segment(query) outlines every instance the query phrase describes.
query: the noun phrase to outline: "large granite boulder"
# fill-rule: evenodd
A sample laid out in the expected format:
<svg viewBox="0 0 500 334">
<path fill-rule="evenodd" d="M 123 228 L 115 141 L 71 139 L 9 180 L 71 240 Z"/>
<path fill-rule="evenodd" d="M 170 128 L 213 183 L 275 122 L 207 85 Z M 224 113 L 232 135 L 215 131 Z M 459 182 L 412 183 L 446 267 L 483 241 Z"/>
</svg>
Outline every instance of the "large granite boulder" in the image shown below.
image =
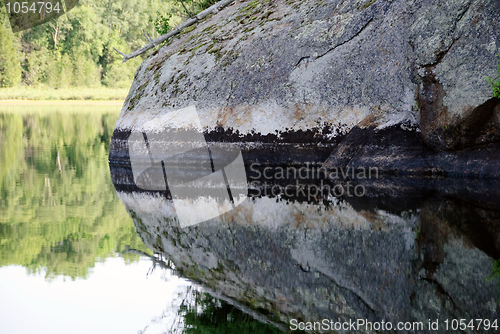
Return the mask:
<svg viewBox="0 0 500 334">
<path fill-rule="evenodd" d="M 274 320 L 358 319 L 426 322 L 430 319 L 477 318 L 498 319 L 498 280 L 487 280 L 499 254 L 498 181 L 440 178 L 444 175 L 500 177 L 500 106 L 484 77 L 495 77 L 500 46 L 500 2 L 496 0 L 287 0 L 237 1 L 186 31 L 151 54 L 139 68 L 115 129 L 110 151 L 111 173 L 118 193 L 133 218 L 139 233 L 148 246 L 172 260 L 183 274 L 255 310 L 266 310 Z M 154 193 L 139 189 L 130 167 L 129 134 L 136 133 L 143 146 L 140 132 L 158 134 L 187 130 L 195 124 L 203 130 L 207 142 L 234 142 L 241 148 L 249 181 L 270 182 L 265 176 L 266 168 L 295 164 L 315 168 L 326 160 L 326 166 L 352 172 L 361 166 L 378 168 L 385 178 L 316 180 L 322 188 L 329 181 L 343 185 L 363 185 L 363 196 L 338 198 L 263 195 L 261 191 L 298 180 L 278 180 L 265 187 L 249 189 L 249 199 L 225 214 L 197 225 L 181 228 L 169 192 Z M 196 105 L 199 122 L 182 111 Z M 262 180 L 249 173 L 257 164 Z"/>
<path fill-rule="evenodd" d="M 415 171 L 415 164 L 425 173 L 448 168 L 444 161 L 455 161 L 450 165 L 464 165 L 467 159 L 481 160 L 498 152 L 497 144 L 500 137 L 499 100 L 494 98 L 486 77 L 495 77 L 497 64 L 496 54 L 500 53 L 500 3 L 495 0 L 453 0 L 445 2 L 432 0 L 383 0 L 258 1 L 236 1 L 236 2 L 192 27 L 157 50 L 140 65 L 116 127 L 114 142 L 116 148 L 126 148 L 120 142 L 130 131 L 155 118 L 161 118 L 157 125 L 159 130 L 164 127 L 183 127 L 186 123 L 177 116 L 167 117 L 172 110 L 195 105 L 207 136 L 215 140 L 254 143 L 257 149 L 274 147 L 279 143 L 302 143 L 310 146 L 301 151 L 282 148 L 288 155 L 299 155 L 325 144 L 324 157 L 353 129 L 368 127 L 362 137 L 368 137 L 382 130 L 396 131 L 395 138 L 410 138 L 411 146 L 406 146 L 406 139 L 373 143 L 365 150 L 366 138 L 345 152 L 341 144 L 327 163 L 332 166 L 361 158 L 364 151 L 370 151 L 363 163 L 379 164 L 372 156 L 382 156 L 396 147 L 393 160 L 380 165 L 381 169 Z M 482 154 L 461 153 L 457 156 L 449 152 L 482 145 Z M 447 150 L 445 158 L 421 153 L 429 148 L 431 153 Z M 489 170 L 500 170 L 497 162 L 489 160 Z M 420 159 L 407 169 L 405 163 L 410 160 Z M 120 160 L 118 149 L 110 160 Z M 347 138 L 347 145 L 353 146 L 353 138 Z"/>
</svg>

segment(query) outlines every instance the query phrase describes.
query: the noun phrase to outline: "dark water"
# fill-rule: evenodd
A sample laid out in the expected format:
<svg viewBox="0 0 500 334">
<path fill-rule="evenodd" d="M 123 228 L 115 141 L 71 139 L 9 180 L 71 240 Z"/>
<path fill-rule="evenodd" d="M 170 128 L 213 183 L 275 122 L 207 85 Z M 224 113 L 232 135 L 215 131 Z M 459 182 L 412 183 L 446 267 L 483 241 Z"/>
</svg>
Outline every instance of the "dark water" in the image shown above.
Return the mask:
<svg viewBox="0 0 500 334">
<path fill-rule="evenodd" d="M 312 202 L 265 196 L 248 199 L 233 210 L 215 219 L 183 228 L 176 219 L 174 207 L 167 194 L 121 190 L 118 194 L 133 217 L 139 233 L 148 246 L 173 261 L 182 275 L 199 281 L 214 291 L 237 301 L 277 324 L 290 324 L 295 320 L 305 322 L 321 322 L 325 319 L 346 322 L 362 319 L 372 322 L 390 321 L 395 327 L 398 322 L 420 323 L 427 327 L 430 319 L 441 323 L 439 332 L 446 332 L 445 323 L 458 319 L 489 319 L 486 326 L 466 329 L 462 332 L 495 333 L 491 326 L 498 317 L 499 229 L 500 212 L 485 206 L 479 206 L 463 199 L 418 188 L 423 196 L 414 193 L 414 187 L 404 197 L 394 189 L 408 185 L 392 179 L 377 181 L 389 191 L 384 194 L 383 189 L 370 189 L 365 198 L 348 199 L 331 197 Z M 485 185 L 480 182 L 461 180 L 472 191 Z M 451 193 L 453 185 L 446 184 L 446 180 L 435 180 L 439 186 L 448 186 Z M 434 332 L 425 329 L 395 332 Z"/>
<path fill-rule="evenodd" d="M 144 245 L 129 214 L 118 197 L 111 181 L 108 163 L 109 143 L 121 106 L 70 105 L 0 105 L 0 333 L 153 333 L 176 332 L 195 333 L 217 327 L 228 332 L 271 332 L 276 331 L 220 299 L 212 297 L 203 286 L 179 276 L 171 262 L 154 254 L 154 250 Z"/>
<path fill-rule="evenodd" d="M 500 255 L 500 184 L 499 180 L 445 178 L 438 176 L 420 178 L 394 175 L 380 175 L 368 165 L 355 170 L 339 167 L 325 170 L 316 162 L 326 159 L 320 149 L 315 156 L 304 157 L 281 145 L 234 142 L 241 150 L 245 182 L 241 182 L 234 171 L 238 159 L 231 148 L 225 160 L 221 143 L 209 141 L 205 149 L 189 136 L 180 145 L 178 140 L 187 130 L 168 129 L 161 133 L 115 133 L 112 140 L 110 172 L 119 197 L 132 217 L 138 233 L 146 245 L 175 264 L 177 272 L 202 284 L 214 294 L 227 298 L 256 317 L 284 330 L 303 329 L 321 332 L 387 332 L 428 333 L 440 332 L 491 333 L 498 331 Z M 242 198 L 241 183 L 247 187 Z M 288 158 L 280 164 L 279 157 Z"/>
</svg>

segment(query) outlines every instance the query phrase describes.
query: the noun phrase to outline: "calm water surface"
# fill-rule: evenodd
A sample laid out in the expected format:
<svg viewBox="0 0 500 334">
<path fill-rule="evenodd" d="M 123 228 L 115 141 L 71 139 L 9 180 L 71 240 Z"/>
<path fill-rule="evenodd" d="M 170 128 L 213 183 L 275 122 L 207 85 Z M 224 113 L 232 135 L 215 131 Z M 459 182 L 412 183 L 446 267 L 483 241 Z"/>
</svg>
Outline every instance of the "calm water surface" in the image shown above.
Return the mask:
<svg viewBox="0 0 500 334">
<path fill-rule="evenodd" d="M 317 332 L 331 332 L 332 328 L 354 332 L 351 323 L 355 323 L 358 332 L 438 333 L 456 330 L 467 333 L 493 333 L 499 331 L 500 219 L 500 180 L 449 178 L 437 175 L 420 177 L 391 174 L 380 175 L 367 166 L 353 170 L 343 166 L 333 166 L 328 170 L 319 168 L 336 144 L 328 141 L 318 150 L 319 144 L 266 141 L 258 135 L 247 137 L 201 134 L 168 125 L 169 112 L 165 112 L 143 124 L 136 124 L 134 131 L 118 130 L 113 135 L 110 147 L 110 170 L 117 193 L 133 220 L 137 232 L 147 246 L 160 256 L 174 263 L 177 272 L 201 283 L 215 293 L 245 306 L 256 317 L 287 329 L 302 328 Z M 152 124 L 166 124 L 156 132 L 148 132 Z"/>
<path fill-rule="evenodd" d="M 498 327 L 500 258 L 500 189 L 499 181 L 435 178 L 422 179 L 394 177 L 349 180 L 363 189 L 363 196 L 334 196 L 330 193 L 315 193 L 329 181 L 313 173 L 305 177 L 281 176 L 279 166 L 269 166 L 261 161 L 249 169 L 248 155 L 243 151 L 249 184 L 249 198 L 234 209 L 217 218 L 184 228 L 180 227 L 168 191 L 143 191 L 135 185 L 129 161 L 108 164 L 111 137 L 121 106 L 74 105 L 0 105 L 0 333 L 276 333 L 289 328 L 290 323 L 321 321 L 379 321 L 423 323 L 423 329 L 391 332 L 426 333 L 446 332 L 443 324 L 454 319 L 489 319 L 489 326 L 464 329 L 465 333 L 494 333 Z M 428 320 L 440 321 L 439 331 L 429 331 Z M 358 332 L 372 332 L 363 327 Z"/>
<path fill-rule="evenodd" d="M 217 327 L 219 332 L 278 332 L 273 328 L 261 323 L 220 299 L 213 298 L 204 287 L 180 276 L 173 265 L 144 244 L 123 204 L 118 197 L 112 182 L 108 163 L 109 143 L 120 109 L 119 105 L 62 104 L 52 105 L 0 103 L 0 333 L 181 333 L 195 333 Z"/>
</svg>

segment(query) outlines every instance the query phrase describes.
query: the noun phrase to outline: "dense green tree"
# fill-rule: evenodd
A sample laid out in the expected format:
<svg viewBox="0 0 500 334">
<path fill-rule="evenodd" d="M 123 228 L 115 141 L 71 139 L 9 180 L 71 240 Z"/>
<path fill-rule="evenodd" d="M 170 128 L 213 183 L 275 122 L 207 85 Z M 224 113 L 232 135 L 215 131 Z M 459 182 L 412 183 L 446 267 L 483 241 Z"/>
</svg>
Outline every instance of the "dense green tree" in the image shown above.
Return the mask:
<svg viewBox="0 0 500 334">
<path fill-rule="evenodd" d="M 113 50 L 115 48 L 124 52 L 131 52 L 130 47 L 119 36 L 117 31 L 112 31 L 104 46 L 103 54 L 98 64 L 103 68 L 102 83 L 108 87 L 119 88 L 127 88 L 133 80 L 137 68 L 141 62 L 141 58 L 136 58 L 126 63 L 122 63 L 122 57 Z"/>
<path fill-rule="evenodd" d="M 10 29 L 5 27 L 4 25 L 0 23 L 0 87 L 11 87 L 17 85 L 21 80 L 21 70 L 18 58 L 17 50 L 14 48 L 13 41 L 14 37 Z"/>
<path fill-rule="evenodd" d="M 0 0 L 0 21 L 3 25 L 0 35 L 0 86 L 9 86 L 19 83 L 21 77 L 25 85 L 46 85 L 56 88 L 72 85 L 77 86 L 93 86 L 103 84 L 110 87 L 130 87 L 136 69 L 143 58 L 137 58 L 122 65 L 120 56 L 114 51 L 113 47 L 124 52 L 129 52 L 142 46 L 147 42 L 145 33 L 153 38 L 168 31 L 189 16 L 179 0 L 80 0 L 77 6 L 64 15 L 44 24 L 13 34 L 9 28 L 9 22 Z M 213 4 L 217 0 L 183 0 L 188 13 L 196 13 Z"/>
</svg>

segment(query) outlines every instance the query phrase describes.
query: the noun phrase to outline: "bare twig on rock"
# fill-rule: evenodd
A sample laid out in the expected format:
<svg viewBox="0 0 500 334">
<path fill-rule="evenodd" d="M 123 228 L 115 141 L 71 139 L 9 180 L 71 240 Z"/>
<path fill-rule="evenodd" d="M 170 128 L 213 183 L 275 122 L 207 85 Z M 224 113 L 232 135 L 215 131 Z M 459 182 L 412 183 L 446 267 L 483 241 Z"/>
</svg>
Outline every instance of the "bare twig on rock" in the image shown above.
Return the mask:
<svg viewBox="0 0 500 334">
<path fill-rule="evenodd" d="M 118 53 L 124 57 L 127 57 L 127 55 L 121 52 L 115 48 L 113 47 L 114 50 Z"/>
<path fill-rule="evenodd" d="M 123 62 L 138 56 L 165 41 L 169 38 L 174 36 L 180 33 L 184 29 L 196 23 L 211 14 L 216 13 L 236 0 L 222 0 L 213 5 L 187 20 L 179 25 L 174 29 L 165 34 L 160 36 L 153 40 L 148 39 L 149 43 L 141 48 L 127 55 L 119 51 L 115 48 L 112 48 L 118 53 L 123 56 Z"/>
<path fill-rule="evenodd" d="M 148 41 L 148 42 L 152 42 L 153 41 L 149 34 L 147 33 L 143 30 L 143 34 Z"/>
</svg>

